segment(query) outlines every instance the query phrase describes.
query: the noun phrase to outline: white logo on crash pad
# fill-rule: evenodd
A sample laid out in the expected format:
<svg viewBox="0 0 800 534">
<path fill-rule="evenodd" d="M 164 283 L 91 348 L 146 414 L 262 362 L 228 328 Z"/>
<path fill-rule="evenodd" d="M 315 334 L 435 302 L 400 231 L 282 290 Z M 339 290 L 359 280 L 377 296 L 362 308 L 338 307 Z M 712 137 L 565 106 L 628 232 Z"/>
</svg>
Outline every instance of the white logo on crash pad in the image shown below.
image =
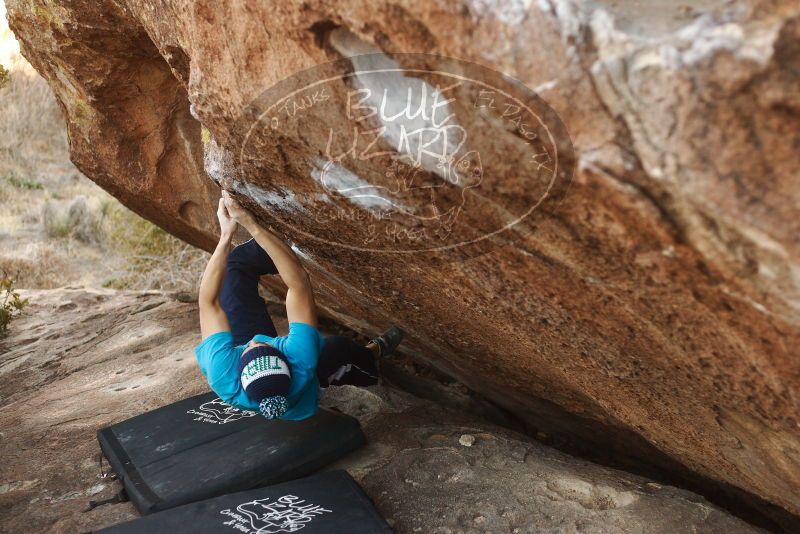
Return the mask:
<svg viewBox="0 0 800 534">
<path fill-rule="evenodd" d="M 299 531 L 316 518 L 326 513 L 331 513 L 333 511 L 311 503 L 294 495 L 285 495 L 273 500 L 269 498 L 252 500 L 238 505 L 235 510 L 229 508 L 219 511 L 222 516 L 230 517 L 223 524 L 243 533 L 252 534 L 272 534 L 285 532 L 289 533 Z"/>
<path fill-rule="evenodd" d="M 237 421 L 244 418 L 257 415 L 255 412 L 238 409 L 226 403 L 219 398 L 201 404 L 198 408 L 187 410 L 187 414 L 199 416 L 194 418 L 195 421 L 212 424 L 224 424 Z"/>
</svg>

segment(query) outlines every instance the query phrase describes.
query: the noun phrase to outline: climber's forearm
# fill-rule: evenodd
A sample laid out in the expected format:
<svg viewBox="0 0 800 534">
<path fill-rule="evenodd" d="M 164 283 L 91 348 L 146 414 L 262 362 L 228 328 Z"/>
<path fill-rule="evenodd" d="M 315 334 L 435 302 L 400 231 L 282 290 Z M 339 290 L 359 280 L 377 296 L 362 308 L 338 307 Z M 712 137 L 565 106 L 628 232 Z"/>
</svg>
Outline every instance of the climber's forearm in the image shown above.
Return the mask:
<svg viewBox="0 0 800 534">
<path fill-rule="evenodd" d="M 223 283 L 226 266 L 232 238 L 232 234 L 223 233 L 218 244 L 207 265 L 202 277 L 198 299 L 201 336 L 203 340 L 214 333 L 230 331 L 229 323 L 226 315 L 219 302 L 219 294 Z"/>
<path fill-rule="evenodd" d="M 229 252 L 232 239 L 232 235 L 225 234 L 221 236 L 216 248 L 209 260 L 205 269 L 202 277 L 199 291 L 198 300 L 200 306 L 208 305 L 217 303 L 219 294 L 222 286 Z"/>
</svg>

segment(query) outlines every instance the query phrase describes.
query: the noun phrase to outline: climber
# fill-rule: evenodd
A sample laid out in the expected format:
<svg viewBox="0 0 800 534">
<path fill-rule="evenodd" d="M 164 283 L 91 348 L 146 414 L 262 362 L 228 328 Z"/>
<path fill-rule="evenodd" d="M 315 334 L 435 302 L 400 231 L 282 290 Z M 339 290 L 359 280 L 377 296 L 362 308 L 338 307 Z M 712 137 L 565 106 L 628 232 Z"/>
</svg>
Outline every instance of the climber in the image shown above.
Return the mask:
<svg viewBox="0 0 800 534">
<path fill-rule="evenodd" d="M 393 353 L 402 338 L 402 331 L 394 325 L 364 346 L 341 336 L 322 337 L 317 329 L 317 317 L 313 293 L 309 277 L 293 250 L 271 232 L 258 224 L 253 216 L 224 190 L 217 211 L 221 231 L 219 242 L 204 271 L 199 292 L 200 325 L 202 341 L 195 351 L 199 366 L 210 387 L 224 401 L 237 408 L 259 412 L 269 419 L 302 420 L 316 414 L 320 388 L 345 384 L 368 386 L 378 383 L 376 359 Z M 289 329 L 288 336 L 278 336 L 265 304 L 258 292 L 259 277 L 267 274 L 279 274 L 288 289 L 285 300 Z M 233 235 L 238 223 L 245 228 L 253 238 L 230 250 Z"/>
</svg>

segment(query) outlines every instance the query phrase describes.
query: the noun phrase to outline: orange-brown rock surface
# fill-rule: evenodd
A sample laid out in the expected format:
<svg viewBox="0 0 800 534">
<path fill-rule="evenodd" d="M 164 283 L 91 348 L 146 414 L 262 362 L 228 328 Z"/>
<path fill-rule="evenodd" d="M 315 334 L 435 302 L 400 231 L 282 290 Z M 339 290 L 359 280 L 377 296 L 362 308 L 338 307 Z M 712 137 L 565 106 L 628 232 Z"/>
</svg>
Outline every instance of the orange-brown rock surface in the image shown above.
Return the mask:
<svg viewBox="0 0 800 534">
<path fill-rule="evenodd" d="M 322 304 L 330 313 L 365 333 L 394 321 L 408 331 L 408 349 L 539 427 L 576 433 L 642 457 L 656 449 L 705 477 L 729 484 L 800 515 L 800 360 L 797 347 L 800 340 L 800 160 L 800 5 L 793 1 L 732 0 L 643 7 L 636 2 L 502 1 L 497 0 L 242 2 L 171 0 L 8 0 L 9 20 L 27 58 L 52 85 L 67 118 L 73 162 L 87 175 L 134 210 L 195 245 L 210 249 L 216 229 L 213 212 L 219 182 L 294 243 L 306 260 Z M 480 161 L 463 156 L 467 168 L 483 165 L 482 182 L 463 186 L 462 227 L 443 226 L 447 238 L 489 235 L 477 245 L 408 253 L 362 246 L 397 225 L 396 219 L 319 219 L 326 206 L 353 207 L 356 214 L 386 213 L 351 195 L 326 196 L 330 183 L 374 184 L 383 159 L 319 168 L 321 132 L 327 128 L 364 124 L 336 106 L 282 130 L 261 129 L 251 138 L 240 130 L 249 106 L 278 81 L 314 65 L 368 51 L 382 51 L 407 68 L 402 51 L 461 58 L 509 74 L 536 91 L 559 116 L 574 145 L 574 162 L 566 150 L 561 171 L 575 170 L 568 188 L 525 218 L 539 183 L 520 181 L 519 138 L 498 127 L 499 112 L 468 115 L 462 101 L 451 104 L 466 133 L 480 141 Z M 428 199 L 411 194 L 397 202 L 419 215 Z M 516 222 L 494 234 L 487 227 L 505 219 Z M 401 151 L 386 137 L 378 143 L 389 154 Z M 454 202 L 451 192 L 433 202 Z M 423 169 L 428 180 L 440 170 Z"/>
</svg>

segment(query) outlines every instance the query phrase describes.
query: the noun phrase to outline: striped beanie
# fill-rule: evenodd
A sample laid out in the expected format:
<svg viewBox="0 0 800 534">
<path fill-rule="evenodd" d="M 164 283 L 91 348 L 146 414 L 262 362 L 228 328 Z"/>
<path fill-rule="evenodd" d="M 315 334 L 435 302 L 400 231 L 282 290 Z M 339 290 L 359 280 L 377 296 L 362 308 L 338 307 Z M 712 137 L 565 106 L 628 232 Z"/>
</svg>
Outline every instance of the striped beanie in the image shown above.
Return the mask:
<svg viewBox="0 0 800 534">
<path fill-rule="evenodd" d="M 240 359 L 238 369 L 242 385 L 249 398 L 259 403 L 259 410 L 267 419 L 274 419 L 280 417 L 287 409 L 286 397 L 289 391 L 291 382 L 291 372 L 285 356 L 277 349 L 268 345 L 259 345 L 244 353 Z"/>
</svg>

